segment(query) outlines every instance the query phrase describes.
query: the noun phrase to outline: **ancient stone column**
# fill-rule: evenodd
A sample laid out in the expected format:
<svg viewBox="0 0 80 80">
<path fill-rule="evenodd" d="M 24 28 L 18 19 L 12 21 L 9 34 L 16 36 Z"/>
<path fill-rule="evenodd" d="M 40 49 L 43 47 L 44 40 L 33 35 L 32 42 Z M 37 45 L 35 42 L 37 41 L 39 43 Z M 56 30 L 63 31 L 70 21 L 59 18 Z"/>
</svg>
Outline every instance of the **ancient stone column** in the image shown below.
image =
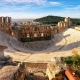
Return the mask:
<svg viewBox="0 0 80 80">
<path fill-rule="evenodd" d="M 61 25 L 61 30 L 62 30 L 64 26 L 64 22 L 62 20 Z"/>
<path fill-rule="evenodd" d="M 67 17 L 66 19 L 65 17 L 65 22 L 66 22 L 68 27 L 71 25 L 70 18 L 71 17 Z"/>
<path fill-rule="evenodd" d="M 2 23 L 2 18 L 4 17 L 0 17 L 0 23 Z"/>
</svg>

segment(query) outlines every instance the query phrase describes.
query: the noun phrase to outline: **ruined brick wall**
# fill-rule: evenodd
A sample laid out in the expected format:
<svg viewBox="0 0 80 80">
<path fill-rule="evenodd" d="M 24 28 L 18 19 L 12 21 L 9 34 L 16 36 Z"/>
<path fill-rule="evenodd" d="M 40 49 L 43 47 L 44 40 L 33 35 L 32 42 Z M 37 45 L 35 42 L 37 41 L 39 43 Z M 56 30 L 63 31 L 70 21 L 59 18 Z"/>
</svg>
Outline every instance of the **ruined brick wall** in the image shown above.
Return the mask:
<svg viewBox="0 0 80 80">
<path fill-rule="evenodd" d="M 46 26 L 41 26 L 35 25 L 37 26 L 33 25 L 35 26 L 27 25 L 26 25 L 19 27 L 18 32 L 18 37 L 19 41 L 21 39 L 32 39 L 37 38 L 38 39 L 42 38 L 44 41 L 44 37 L 46 37 L 50 38 L 50 39 L 55 35 L 60 32 L 65 28 L 70 26 L 70 18 L 69 17 L 67 18 L 64 19 L 66 20 L 58 22 L 58 26 L 52 26 L 44 25 Z M 46 39 L 47 39 L 48 38 L 46 38 Z"/>
<path fill-rule="evenodd" d="M 58 22 L 58 26 L 62 27 L 60 28 L 70 27 L 71 24 L 70 17 L 66 17 L 64 21 L 62 21 Z"/>
<path fill-rule="evenodd" d="M 19 27 L 18 33 L 18 37 L 19 39 L 22 38 L 33 38 L 31 39 L 36 38 L 49 37 L 47 36 L 51 37 L 51 30 L 50 26 L 34 26 L 26 25 L 28 26 Z"/>
<path fill-rule="evenodd" d="M 0 17 L 0 30 L 1 30 L 11 35 L 12 31 L 11 30 L 11 17 Z"/>
<path fill-rule="evenodd" d="M 19 39 L 19 40 L 22 39 L 26 39 L 24 40 L 28 39 L 32 39 L 36 40 L 34 39 L 41 40 L 39 39 L 43 40 L 49 38 L 50 39 L 55 35 L 63 30 L 64 28 L 69 27 L 71 22 L 70 21 L 70 17 L 65 18 L 65 20 L 63 21 L 58 22 L 58 26 L 53 26 L 45 25 L 39 26 L 41 25 L 31 25 L 33 26 L 29 25 L 26 25 L 19 27 L 17 31 L 12 31 L 11 24 L 11 17 L 0 17 L 0 30 L 1 30 Z"/>
</svg>

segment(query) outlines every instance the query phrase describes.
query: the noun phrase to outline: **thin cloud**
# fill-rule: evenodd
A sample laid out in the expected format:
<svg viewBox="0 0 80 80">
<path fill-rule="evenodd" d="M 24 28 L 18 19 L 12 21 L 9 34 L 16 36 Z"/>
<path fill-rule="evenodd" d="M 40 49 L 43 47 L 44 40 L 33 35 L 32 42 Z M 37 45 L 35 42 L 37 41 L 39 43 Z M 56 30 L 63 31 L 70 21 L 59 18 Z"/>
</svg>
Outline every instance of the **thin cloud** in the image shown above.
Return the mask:
<svg viewBox="0 0 80 80">
<path fill-rule="evenodd" d="M 68 10 L 79 10 L 80 9 L 80 5 L 78 5 L 74 7 L 69 8 L 71 7 L 65 8 Z"/>
<path fill-rule="evenodd" d="M 60 16 L 67 17 L 76 18 L 80 18 L 80 13 L 79 15 L 80 12 L 74 12 L 76 13 L 63 11 L 62 12 L 58 11 L 57 13 L 57 11 L 53 11 L 53 12 L 42 13 L 36 14 L 38 13 L 32 13 L 20 12 L 21 13 L 17 12 L 11 12 L 3 13 L 5 12 L 0 13 L 0 16 L 10 16 L 13 18 L 17 18 L 15 19 L 19 18 L 17 19 L 26 18 L 24 19 L 30 18 L 34 18 L 32 19 L 38 18 L 49 15 L 49 14 L 53 15 L 55 15 L 51 13 L 56 13 L 55 16 Z M 7 14 L 8 15 L 6 15 L 6 14 Z"/>
<path fill-rule="evenodd" d="M 62 3 L 58 2 L 48 2 L 52 5 L 60 5 Z"/>
<path fill-rule="evenodd" d="M 18 3 L 32 3 L 39 4 L 43 4 L 47 1 L 45 0 L 5 0 L 5 2 L 15 3 L 13 2 Z"/>
<path fill-rule="evenodd" d="M 80 13 L 79 15 L 80 11 L 80 5 L 74 5 L 76 6 L 72 5 L 68 5 L 64 4 L 61 2 L 52 1 L 50 0 L 51 1 L 47 0 L 2 0 L 2 2 L 0 1 L 1 2 L 0 7 L 0 15 L 3 16 L 1 15 L 6 16 L 7 15 L 12 17 L 15 18 L 36 18 L 49 15 L 54 15 L 55 14 L 57 16 L 67 16 L 68 18 L 68 16 L 77 18 L 78 16 L 80 19 Z M 60 9 L 57 8 L 61 7 L 60 8 Z M 52 12 L 51 10 L 52 7 Z M 58 7 L 55 7 L 56 6 Z"/>
<path fill-rule="evenodd" d="M 16 19 L 24 19 L 22 18 L 27 19 L 31 19 L 29 18 L 34 19 L 39 18 L 46 15 L 43 13 L 44 14 L 40 13 L 38 14 L 32 13 L 28 13 L 20 12 L 22 13 L 17 12 L 17 13 L 8 12 L 7 15 L 5 14 L 7 13 L 0 13 L 0 16 L 5 16 L 9 16 Z"/>
</svg>

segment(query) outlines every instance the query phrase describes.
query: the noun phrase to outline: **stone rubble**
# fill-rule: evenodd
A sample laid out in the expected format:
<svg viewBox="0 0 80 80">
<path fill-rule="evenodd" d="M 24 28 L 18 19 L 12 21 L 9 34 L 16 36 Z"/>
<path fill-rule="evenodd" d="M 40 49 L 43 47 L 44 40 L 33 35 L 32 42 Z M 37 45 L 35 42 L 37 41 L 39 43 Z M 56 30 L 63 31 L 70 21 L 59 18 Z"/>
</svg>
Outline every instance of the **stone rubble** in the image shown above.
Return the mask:
<svg viewBox="0 0 80 80">
<path fill-rule="evenodd" d="M 56 75 L 65 70 L 66 66 L 61 62 L 61 58 L 59 57 L 55 57 L 51 59 L 51 62 L 47 64 L 46 75 L 48 76 L 49 80 L 51 80 L 56 77 Z"/>
<path fill-rule="evenodd" d="M 25 79 L 26 69 L 26 65 L 27 64 L 24 63 L 20 64 L 20 65 L 18 69 L 14 75 L 14 80 L 24 80 Z"/>
</svg>

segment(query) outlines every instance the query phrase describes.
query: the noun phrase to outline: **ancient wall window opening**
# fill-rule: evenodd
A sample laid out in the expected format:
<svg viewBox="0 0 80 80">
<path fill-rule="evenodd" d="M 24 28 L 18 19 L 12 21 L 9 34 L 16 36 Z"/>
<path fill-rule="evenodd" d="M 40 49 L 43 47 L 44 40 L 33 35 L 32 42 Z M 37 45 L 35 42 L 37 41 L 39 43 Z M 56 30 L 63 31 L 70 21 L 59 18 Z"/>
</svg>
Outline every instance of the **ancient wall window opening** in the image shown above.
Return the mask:
<svg viewBox="0 0 80 80">
<path fill-rule="evenodd" d="M 8 16 L 7 18 L 7 24 L 8 22 Z"/>
<path fill-rule="evenodd" d="M 29 32 L 27 35 L 27 38 L 31 37 L 30 36 Z"/>
<path fill-rule="evenodd" d="M 3 18 L 3 22 L 6 23 L 6 18 Z"/>
<path fill-rule="evenodd" d="M 2 23 L 4 23 L 3 16 L 2 18 Z"/>
<path fill-rule="evenodd" d="M 35 27 L 35 31 L 37 31 L 37 27 Z"/>
<path fill-rule="evenodd" d="M 37 35 L 38 34 L 34 33 L 34 37 L 37 37 Z"/>
<path fill-rule="evenodd" d="M 43 35 L 45 34 L 41 33 L 41 37 L 45 36 Z"/>
</svg>

